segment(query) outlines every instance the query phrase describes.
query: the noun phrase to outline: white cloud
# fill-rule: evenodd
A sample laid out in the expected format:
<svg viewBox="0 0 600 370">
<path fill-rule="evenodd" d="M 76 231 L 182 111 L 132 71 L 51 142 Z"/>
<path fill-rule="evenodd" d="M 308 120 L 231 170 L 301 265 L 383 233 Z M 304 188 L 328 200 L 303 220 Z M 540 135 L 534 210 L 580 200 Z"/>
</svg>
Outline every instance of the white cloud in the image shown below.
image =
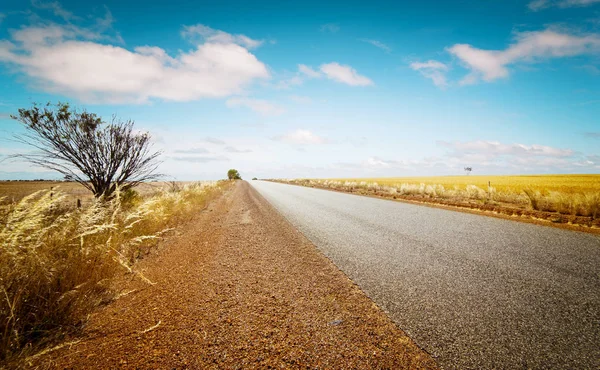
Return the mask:
<svg viewBox="0 0 600 370">
<path fill-rule="evenodd" d="M 220 30 L 216 30 L 202 24 L 198 24 L 190 26 L 184 26 L 181 35 L 185 38 L 192 40 L 199 36 L 207 43 L 226 44 L 237 44 L 246 48 L 249 49 L 255 48 L 263 44 L 264 40 L 255 40 L 241 34 L 233 35 Z"/>
<path fill-rule="evenodd" d="M 204 148 L 194 147 L 186 149 L 179 149 L 173 150 L 173 153 L 188 154 L 206 154 L 210 153 L 210 151 Z"/>
<path fill-rule="evenodd" d="M 409 170 L 413 171 L 418 168 L 431 167 L 431 164 L 425 160 L 396 160 L 386 159 L 376 156 L 371 156 L 365 160 L 358 162 L 342 162 L 337 164 L 339 167 L 350 170 L 368 171 L 370 173 L 374 173 L 371 171 L 386 170 Z M 386 172 L 380 172 L 383 174 Z"/>
<path fill-rule="evenodd" d="M 0 61 L 14 65 L 23 73 L 29 76 L 34 86 L 49 92 L 60 93 L 89 102 L 128 103 L 144 103 L 151 99 L 158 99 L 174 101 L 189 101 L 210 97 L 225 97 L 242 92 L 244 87 L 256 80 L 270 78 L 267 67 L 245 48 L 257 45 L 252 40 L 238 35 L 232 36 L 220 31 L 207 34 L 205 42 L 188 52 L 181 52 L 175 56 L 168 55 L 165 50 L 155 46 L 140 46 L 131 51 L 122 47 L 94 42 L 103 36 L 94 31 L 67 25 L 45 25 L 31 26 L 11 31 L 11 41 L 0 40 Z M 112 24 L 112 16 L 106 16 L 104 24 Z"/>
<path fill-rule="evenodd" d="M 203 140 L 206 142 L 217 145 L 225 145 L 226 143 L 226 142 L 220 139 L 211 137 L 207 137 Z"/>
<path fill-rule="evenodd" d="M 319 79 L 325 77 L 332 80 L 354 86 L 365 86 L 375 84 L 369 78 L 359 75 L 356 70 L 349 66 L 340 64 L 336 62 L 326 64 L 322 64 L 318 70 L 304 64 L 298 64 L 298 74 L 291 79 L 280 81 L 278 85 L 279 88 L 286 88 L 303 84 L 306 79 Z"/>
<path fill-rule="evenodd" d="M 366 42 L 374 46 L 383 50 L 388 53 L 392 52 L 391 51 L 391 48 L 385 44 L 377 40 L 369 39 L 365 39 L 359 39 L 359 41 L 361 41 Z"/>
<path fill-rule="evenodd" d="M 72 12 L 65 10 L 58 1 L 48 2 L 43 1 L 39 0 L 32 0 L 31 3 L 35 8 L 44 10 L 48 10 L 52 11 L 54 15 L 61 18 L 66 21 L 70 21 L 79 18 L 75 16 Z"/>
<path fill-rule="evenodd" d="M 366 77 L 358 74 L 356 70 L 349 66 L 345 65 L 341 65 L 335 62 L 331 63 L 320 65 L 320 71 L 326 75 L 326 77 L 335 81 L 347 84 L 353 86 L 363 86 L 374 85 L 373 81 Z"/>
<path fill-rule="evenodd" d="M 226 105 L 231 108 L 241 107 L 245 107 L 264 116 L 277 115 L 284 113 L 285 111 L 284 109 L 265 100 L 246 98 L 231 98 L 227 100 Z"/>
<path fill-rule="evenodd" d="M 444 87 L 448 86 L 448 84 L 445 73 L 448 71 L 448 66 L 438 61 L 430 60 L 426 62 L 414 62 L 410 64 L 410 68 L 420 73 L 425 77 L 431 79 L 436 86 L 440 87 Z"/>
<path fill-rule="evenodd" d="M 308 104 L 312 102 L 312 99 L 309 97 L 296 95 L 292 95 L 288 98 L 293 101 L 300 104 Z"/>
<path fill-rule="evenodd" d="M 388 168 L 397 166 L 403 164 L 399 161 L 391 160 L 386 160 L 379 157 L 369 157 L 369 158 L 361 164 L 365 167 L 372 168 Z"/>
<path fill-rule="evenodd" d="M 600 0 L 535 0 L 528 3 L 528 8 L 533 11 L 538 11 L 546 8 L 553 7 L 565 8 L 574 7 L 581 7 L 590 6 L 594 4 L 600 3 Z"/>
<path fill-rule="evenodd" d="M 471 166 L 477 174 L 495 173 L 499 174 L 520 173 L 569 173 L 585 171 L 592 171 L 600 169 L 600 156 L 594 155 L 584 155 L 569 149 L 559 148 L 543 145 L 507 144 L 493 141 L 477 140 L 466 142 L 452 142 L 438 141 L 437 145 L 447 150 L 443 155 L 416 159 L 407 158 L 393 159 L 372 156 L 360 162 L 344 163 L 338 163 L 338 167 L 346 173 L 353 173 L 365 177 L 364 173 L 384 175 L 393 173 L 397 176 L 419 175 L 461 174 L 465 166 Z"/>
<path fill-rule="evenodd" d="M 326 144 L 330 141 L 323 137 L 314 134 L 307 130 L 299 129 L 287 134 L 272 138 L 277 141 L 288 142 L 286 143 L 303 145 L 312 144 Z"/>
<path fill-rule="evenodd" d="M 468 142 L 454 142 L 438 141 L 438 145 L 448 148 L 453 149 L 455 153 L 460 154 L 471 153 L 469 154 L 478 153 L 494 156 L 502 155 L 523 156 L 537 156 L 560 157 L 570 157 L 575 153 L 570 149 L 563 149 L 547 146 L 535 144 L 531 145 L 517 144 L 505 144 L 494 141 L 477 140 Z"/>
<path fill-rule="evenodd" d="M 322 77 L 320 73 L 312 68 L 303 64 L 299 64 L 298 67 L 300 73 L 310 78 L 318 78 Z"/>
<path fill-rule="evenodd" d="M 232 153 L 250 153 L 254 151 L 250 149 L 240 149 L 232 146 L 228 146 L 224 148 L 225 150 L 226 151 Z"/>
<path fill-rule="evenodd" d="M 304 80 L 301 76 L 297 75 L 296 75 L 292 77 L 287 79 L 281 80 L 275 85 L 275 88 L 280 89 L 288 89 L 295 86 L 299 86 L 303 84 Z"/>
<path fill-rule="evenodd" d="M 168 156 L 167 158 L 172 160 L 185 162 L 198 163 L 205 163 L 219 161 L 229 161 L 229 158 L 225 156 L 219 155 L 217 156 Z"/>
<path fill-rule="evenodd" d="M 339 31 L 340 29 L 339 25 L 335 23 L 327 23 L 329 24 L 324 24 L 320 26 L 320 31 L 323 32 L 328 32 L 335 33 Z"/>
<path fill-rule="evenodd" d="M 528 3 L 528 8 L 533 11 L 537 11 L 545 8 L 548 7 L 549 3 L 549 1 L 547 0 L 535 0 Z"/>
<path fill-rule="evenodd" d="M 472 72 L 461 81 L 462 84 L 472 84 L 481 79 L 487 82 L 506 77 L 510 74 L 507 66 L 519 62 L 534 62 L 546 59 L 574 56 L 583 54 L 600 52 L 600 35 L 596 34 L 579 35 L 566 33 L 559 30 L 547 29 L 542 31 L 525 32 L 516 34 L 514 43 L 504 50 L 489 50 L 479 49 L 467 44 L 457 44 L 447 49 L 450 53 L 460 59 Z"/>
</svg>

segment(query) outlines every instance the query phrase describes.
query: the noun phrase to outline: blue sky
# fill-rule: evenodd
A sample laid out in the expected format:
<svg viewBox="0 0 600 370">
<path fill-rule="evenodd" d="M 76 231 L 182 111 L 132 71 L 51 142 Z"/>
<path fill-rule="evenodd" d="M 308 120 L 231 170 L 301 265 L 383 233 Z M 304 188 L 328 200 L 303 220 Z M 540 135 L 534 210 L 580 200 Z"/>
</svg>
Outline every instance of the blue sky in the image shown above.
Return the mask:
<svg viewBox="0 0 600 370">
<path fill-rule="evenodd" d="M 78 2 L 74 1 L 3 1 L 0 11 L 0 178 L 56 178 L 60 176 L 8 158 L 12 154 L 31 150 L 9 139 L 23 129 L 8 115 L 36 103 L 65 101 L 108 118 L 112 115 L 135 120 L 137 128 L 151 132 L 155 148 L 164 152 L 160 171 L 169 177 L 184 180 L 223 178 L 228 168 L 236 168 L 246 177 L 342 177 L 443 175 L 462 174 L 465 166 L 473 167 L 473 174 L 600 173 L 600 0 L 471 1 L 327 2 L 146 1 L 142 8 L 137 1 Z"/>
</svg>

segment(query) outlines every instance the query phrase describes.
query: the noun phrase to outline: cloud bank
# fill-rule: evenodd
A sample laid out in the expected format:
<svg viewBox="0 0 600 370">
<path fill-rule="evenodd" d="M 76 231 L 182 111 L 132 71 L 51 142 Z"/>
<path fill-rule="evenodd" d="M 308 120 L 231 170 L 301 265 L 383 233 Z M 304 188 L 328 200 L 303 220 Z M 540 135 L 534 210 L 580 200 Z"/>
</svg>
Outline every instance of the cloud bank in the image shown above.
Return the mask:
<svg viewBox="0 0 600 370">
<path fill-rule="evenodd" d="M 317 135 L 307 130 L 299 129 L 284 135 L 274 137 L 273 140 L 299 145 L 313 145 L 326 144 L 330 141 L 323 137 Z"/>
<path fill-rule="evenodd" d="M 248 50 L 259 46 L 261 42 L 242 35 L 233 35 L 202 25 L 186 26 L 181 34 L 190 39 L 200 35 L 201 40 L 195 44 L 192 50 L 172 56 L 160 47 L 145 45 L 131 49 L 100 42 L 105 38 L 102 34 L 68 24 L 39 24 L 11 31 L 11 40 L 0 40 L 0 61 L 11 65 L 27 76 L 35 87 L 53 93 L 59 93 L 88 102 L 111 103 L 144 103 L 153 99 L 169 101 L 190 101 L 206 98 L 225 97 L 243 92 L 244 88 L 256 80 L 266 79 L 271 76 L 266 66 Z M 72 19 L 70 13 L 58 12 L 62 17 Z"/>
<path fill-rule="evenodd" d="M 548 8 L 553 7 L 563 8 L 580 7 L 584 7 L 600 3 L 600 0 L 535 0 L 528 3 L 528 8 L 533 11 L 537 11 Z"/>
<path fill-rule="evenodd" d="M 503 50 L 488 50 L 480 49 L 468 44 L 456 44 L 446 50 L 458 59 L 472 72 L 461 80 L 461 84 L 472 84 L 482 80 L 489 82 L 509 76 L 508 66 L 520 62 L 532 63 L 554 58 L 560 58 L 600 52 L 600 35 L 596 34 L 579 35 L 558 30 L 548 29 L 541 31 L 524 32 L 516 34 L 514 41 L 510 46 Z"/>
</svg>

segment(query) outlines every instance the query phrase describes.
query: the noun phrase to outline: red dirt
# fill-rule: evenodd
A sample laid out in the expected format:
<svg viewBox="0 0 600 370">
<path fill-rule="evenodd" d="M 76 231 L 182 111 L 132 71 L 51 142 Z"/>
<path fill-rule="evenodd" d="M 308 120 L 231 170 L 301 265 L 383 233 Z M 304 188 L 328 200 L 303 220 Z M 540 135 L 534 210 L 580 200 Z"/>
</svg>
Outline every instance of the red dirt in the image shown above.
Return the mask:
<svg viewBox="0 0 600 370">
<path fill-rule="evenodd" d="M 245 182 L 237 182 L 233 189 L 214 202 L 193 221 L 181 229 L 178 235 L 167 240 L 155 254 L 140 262 L 138 269 L 156 285 L 149 285 L 136 280 L 124 279 L 121 286 L 123 292 L 134 291 L 118 299 L 92 315 L 78 342 L 30 360 L 30 366 L 42 368 L 322 368 L 378 368 L 397 369 L 438 368 L 433 359 L 416 345 L 354 284 Z"/>
</svg>

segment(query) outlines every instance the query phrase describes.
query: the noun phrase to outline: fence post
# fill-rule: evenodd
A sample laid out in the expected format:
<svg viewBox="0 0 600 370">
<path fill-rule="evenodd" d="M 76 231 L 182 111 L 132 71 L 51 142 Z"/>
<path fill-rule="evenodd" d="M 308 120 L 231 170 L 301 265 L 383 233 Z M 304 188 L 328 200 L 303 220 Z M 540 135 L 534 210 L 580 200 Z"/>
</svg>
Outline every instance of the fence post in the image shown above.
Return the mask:
<svg viewBox="0 0 600 370">
<path fill-rule="evenodd" d="M 77 199 L 77 208 L 81 208 L 81 200 L 79 199 Z"/>
</svg>

